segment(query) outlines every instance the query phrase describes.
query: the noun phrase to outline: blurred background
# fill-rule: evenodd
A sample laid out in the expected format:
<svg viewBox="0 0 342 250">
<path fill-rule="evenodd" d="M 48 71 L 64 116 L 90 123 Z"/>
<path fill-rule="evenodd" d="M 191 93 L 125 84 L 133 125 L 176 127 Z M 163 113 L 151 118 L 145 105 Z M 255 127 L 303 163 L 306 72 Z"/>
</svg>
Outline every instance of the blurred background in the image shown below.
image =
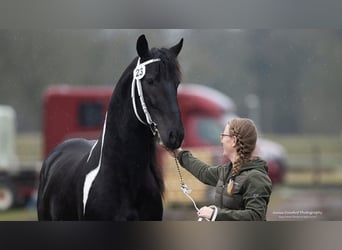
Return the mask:
<svg viewBox="0 0 342 250">
<path fill-rule="evenodd" d="M 0 168 L 0 211 L 0 220 L 36 220 L 35 194 L 29 187 L 37 183 L 36 175 L 44 155 L 43 111 L 44 107 L 44 92 L 51 85 L 84 86 L 114 86 L 123 71 L 136 55 L 135 45 L 138 36 L 144 32 L 151 47 L 172 46 L 184 37 L 184 45 L 179 57 L 184 83 L 194 83 L 215 89 L 232 100 L 234 104 L 234 115 L 251 118 L 256 122 L 261 138 L 265 140 L 260 150 L 265 154 L 275 151 L 282 158 L 282 179 L 275 181 L 268 213 L 268 220 L 342 220 L 342 133 L 341 96 L 342 84 L 342 30 L 278 30 L 211 29 L 205 30 L 105 30 L 101 29 L 53 30 L 0 30 L 0 106 L 4 117 L 12 116 L 15 123 L 11 125 L 10 119 L 2 118 L 0 126 Z M 196 215 L 190 200 L 180 203 L 166 202 L 165 220 L 196 220 Z M 212 204 L 209 188 L 197 201 L 204 204 Z M 197 149 L 198 156 L 207 157 L 203 150 Z M 16 197 L 19 192 L 26 195 L 22 197 Z M 209 156 L 207 161 L 212 161 L 213 156 Z M 192 177 L 186 175 L 185 182 Z M 25 183 L 19 186 L 15 183 Z"/>
</svg>

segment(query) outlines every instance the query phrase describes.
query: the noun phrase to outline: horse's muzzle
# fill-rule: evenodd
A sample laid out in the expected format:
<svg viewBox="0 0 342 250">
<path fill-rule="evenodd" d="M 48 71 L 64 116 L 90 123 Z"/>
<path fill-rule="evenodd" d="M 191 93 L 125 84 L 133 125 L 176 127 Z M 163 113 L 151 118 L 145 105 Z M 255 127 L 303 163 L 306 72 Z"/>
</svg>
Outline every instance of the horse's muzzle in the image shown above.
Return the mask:
<svg viewBox="0 0 342 250">
<path fill-rule="evenodd" d="M 163 138 L 161 138 L 164 145 L 166 147 L 169 149 L 173 150 L 179 148 L 181 145 L 184 138 L 184 130 L 176 131 L 178 130 L 172 130 L 167 133 L 167 137 L 166 140 L 163 140 Z"/>
</svg>

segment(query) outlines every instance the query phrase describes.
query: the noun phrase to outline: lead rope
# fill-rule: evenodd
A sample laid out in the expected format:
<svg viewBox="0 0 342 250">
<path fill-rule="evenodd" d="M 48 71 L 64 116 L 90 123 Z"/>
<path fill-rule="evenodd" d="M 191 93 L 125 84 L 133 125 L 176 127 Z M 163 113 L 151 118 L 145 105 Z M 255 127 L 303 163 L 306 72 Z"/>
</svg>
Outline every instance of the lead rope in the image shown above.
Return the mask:
<svg viewBox="0 0 342 250">
<path fill-rule="evenodd" d="M 177 169 L 178 174 L 180 179 L 180 187 L 182 191 L 192 202 L 197 212 L 199 211 L 199 209 L 196 204 L 196 203 L 192 197 L 191 198 L 190 194 L 192 191 L 192 190 L 188 188 L 188 187 L 184 182 L 180 169 L 179 163 L 177 159 L 176 153 L 174 150 L 173 155 L 174 153 L 174 158 Z M 202 221 L 203 219 L 204 218 L 199 218 L 198 221 Z"/>
</svg>

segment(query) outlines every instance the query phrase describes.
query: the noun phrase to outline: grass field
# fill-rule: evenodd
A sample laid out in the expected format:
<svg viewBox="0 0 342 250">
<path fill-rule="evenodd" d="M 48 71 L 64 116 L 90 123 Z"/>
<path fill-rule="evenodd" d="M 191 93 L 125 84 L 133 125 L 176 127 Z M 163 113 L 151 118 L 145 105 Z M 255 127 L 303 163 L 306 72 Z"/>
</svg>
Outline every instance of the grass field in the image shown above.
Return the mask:
<svg viewBox="0 0 342 250">
<path fill-rule="evenodd" d="M 16 209 L 12 209 L 7 211 L 4 211 L 0 212 L 0 221 L 37 221 L 37 213 L 35 209 L 27 209 L 20 208 Z"/>
<path fill-rule="evenodd" d="M 285 179 L 285 184 L 292 185 L 330 184 L 342 184 L 342 136 L 340 135 L 335 136 L 313 135 L 265 135 L 265 138 L 272 140 L 284 146 L 287 153 L 288 170 Z"/>
<path fill-rule="evenodd" d="M 305 135 L 288 135 L 284 136 L 274 135 L 266 135 L 265 138 L 275 141 L 284 146 L 286 150 L 287 154 L 287 158 L 289 170 L 317 170 L 317 169 L 325 171 L 342 170 L 342 136 Z"/>
<path fill-rule="evenodd" d="M 272 135 L 268 134 L 263 137 L 279 143 L 284 146 L 289 154 L 310 154 L 317 149 L 326 154 L 342 154 L 342 135 Z"/>
</svg>

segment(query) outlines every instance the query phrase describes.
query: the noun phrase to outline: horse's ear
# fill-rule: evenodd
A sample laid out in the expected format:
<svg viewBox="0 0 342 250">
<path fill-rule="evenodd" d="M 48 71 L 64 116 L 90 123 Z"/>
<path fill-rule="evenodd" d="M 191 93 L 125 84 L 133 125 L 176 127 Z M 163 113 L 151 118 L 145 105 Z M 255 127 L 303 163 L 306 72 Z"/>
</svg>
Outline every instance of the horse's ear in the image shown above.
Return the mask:
<svg viewBox="0 0 342 250">
<path fill-rule="evenodd" d="M 149 50 L 148 43 L 144 34 L 142 35 L 138 38 L 136 48 L 137 48 L 137 52 L 140 58 L 144 58 L 148 56 L 149 52 Z"/>
<path fill-rule="evenodd" d="M 183 44 L 183 37 L 178 44 L 170 48 L 170 52 L 171 50 L 177 57 L 182 48 Z"/>
</svg>

